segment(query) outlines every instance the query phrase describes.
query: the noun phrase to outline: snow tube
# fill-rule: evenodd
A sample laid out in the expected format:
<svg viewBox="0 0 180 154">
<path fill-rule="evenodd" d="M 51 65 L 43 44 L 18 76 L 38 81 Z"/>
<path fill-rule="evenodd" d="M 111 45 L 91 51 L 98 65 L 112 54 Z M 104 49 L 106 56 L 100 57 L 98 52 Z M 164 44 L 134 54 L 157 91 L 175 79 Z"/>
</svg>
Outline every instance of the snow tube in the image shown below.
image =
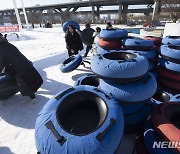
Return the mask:
<svg viewBox="0 0 180 154">
<path fill-rule="evenodd" d="M 19 89 L 16 82 L 15 78 L 13 77 L 6 76 L 5 74 L 1 73 L 0 76 L 0 101 L 3 100 L 4 100 L 12 96 L 18 92 L 19 90 Z"/>
<path fill-rule="evenodd" d="M 70 20 L 70 21 L 65 22 L 63 25 L 63 31 L 66 32 L 69 25 L 73 25 L 74 28 L 78 30 L 80 30 L 80 28 L 79 24 L 75 21 Z"/>
<path fill-rule="evenodd" d="M 160 66 L 161 66 L 169 70 L 180 73 L 180 64 L 174 63 L 164 59 L 160 58 L 159 57 L 159 62 Z"/>
<path fill-rule="evenodd" d="M 144 106 L 145 100 L 144 103 L 140 104 L 121 104 L 121 109 L 122 107 L 123 113 L 124 115 L 129 114 L 135 113 L 136 112 L 143 108 Z"/>
<path fill-rule="evenodd" d="M 122 44 L 121 40 L 117 41 L 113 41 L 103 40 L 101 37 L 98 41 L 98 45 L 103 48 L 106 49 L 120 49 L 122 45 Z"/>
<path fill-rule="evenodd" d="M 167 36 L 162 39 L 162 44 L 166 45 L 179 46 L 180 44 L 180 36 Z"/>
<path fill-rule="evenodd" d="M 158 137 L 164 141 L 173 142 L 178 141 L 179 143 L 180 139 L 180 105 L 179 103 L 175 103 L 167 102 L 169 103 L 164 103 L 154 108 L 152 114 L 152 121 L 155 129 L 157 133 Z M 179 147 L 172 149 L 174 150 L 179 153 L 180 153 L 180 147 L 178 146 Z"/>
<path fill-rule="evenodd" d="M 150 118 L 146 123 L 146 124 L 144 128 L 144 143 L 147 150 L 149 154 L 175 154 L 175 152 L 173 150 L 165 148 L 153 148 L 153 144 L 157 142 L 158 144 L 159 142 L 159 141 L 155 131 L 152 126 L 152 123 Z"/>
<path fill-rule="evenodd" d="M 124 122 L 125 126 L 127 123 L 127 125 L 131 125 L 139 123 L 145 119 L 150 115 L 151 111 L 151 107 L 147 105 L 144 105 L 143 108 L 138 111 L 138 112 L 130 114 L 124 115 Z"/>
<path fill-rule="evenodd" d="M 136 81 L 142 78 L 146 73 L 148 69 L 148 62 L 146 58 L 137 54 L 133 53 L 123 52 L 113 52 L 109 53 L 106 53 L 101 55 L 99 54 L 93 55 L 92 59 L 91 60 L 91 68 L 94 73 L 101 78 L 113 81 L 120 83 L 126 83 Z"/>
<path fill-rule="evenodd" d="M 164 85 L 169 88 L 172 89 L 179 91 L 180 91 L 180 82 L 179 81 L 175 81 L 171 80 L 161 77 L 159 78 L 158 79 L 158 83 L 159 81 L 161 85 Z"/>
<path fill-rule="evenodd" d="M 147 36 L 142 39 L 146 40 L 150 40 L 153 41 L 154 45 L 158 47 L 161 46 L 162 40 L 162 38 L 160 37 L 151 36 Z"/>
<path fill-rule="evenodd" d="M 121 48 L 119 49 L 105 49 L 101 47 L 97 44 L 96 48 L 97 46 L 97 53 L 99 54 L 103 54 L 113 52 L 119 52 L 117 51 L 122 49 Z"/>
<path fill-rule="evenodd" d="M 107 92 L 112 94 L 115 98 L 119 100 L 120 104 L 128 104 L 126 103 L 133 104 L 144 103 L 145 100 L 149 99 L 153 96 L 156 91 L 157 87 L 156 79 L 155 78 L 152 74 L 148 72 L 145 76 L 145 77 L 135 82 L 124 84 L 119 84 L 105 80 L 102 80 L 101 78 L 99 86 L 102 89 L 107 91 Z"/>
<path fill-rule="evenodd" d="M 135 138 L 135 146 L 137 154 L 148 154 L 147 150 L 144 144 L 144 137 L 142 133 L 140 132 L 139 131 Z"/>
<path fill-rule="evenodd" d="M 61 64 L 60 68 L 61 72 L 66 73 L 66 72 L 70 72 L 77 68 L 81 63 L 82 61 L 82 56 L 78 55 L 73 55 L 68 58 Z"/>
<path fill-rule="evenodd" d="M 165 78 L 179 82 L 178 81 L 180 82 L 180 74 L 169 70 L 164 68 L 160 66 L 158 66 L 157 65 L 156 70 L 159 75 L 160 76 L 164 78 Z"/>
<path fill-rule="evenodd" d="M 125 49 L 129 50 L 133 50 L 146 51 L 151 50 L 154 44 L 153 43 L 151 40 L 144 40 L 140 38 L 130 37 L 128 38 L 127 38 L 123 40 L 123 44 L 125 47 Z"/>
<path fill-rule="evenodd" d="M 90 86 L 77 86 L 73 88 L 70 88 L 63 92 L 58 94 L 47 102 L 41 111 L 38 115 L 36 122 L 35 129 L 35 137 L 37 150 L 41 153 L 49 153 L 53 154 L 57 153 L 68 154 L 90 154 L 88 153 L 100 154 L 102 153 L 107 154 L 114 153 L 118 146 L 121 140 L 123 133 L 124 120 L 122 111 L 120 106 L 116 100 L 103 91 L 97 88 Z"/>
<path fill-rule="evenodd" d="M 162 45 L 160 48 L 160 53 L 162 58 L 163 56 L 163 58 L 172 62 L 180 64 L 180 45 L 178 46 L 174 46 L 176 47 L 172 46 Z"/>
<path fill-rule="evenodd" d="M 99 78 L 94 74 L 89 74 L 85 75 L 81 77 L 77 80 L 76 81 L 74 85 L 74 86 L 87 85 L 93 86 L 96 87 L 100 86 L 99 85 Z"/>
<path fill-rule="evenodd" d="M 101 30 L 100 34 L 100 38 L 103 38 L 105 40 L 120 40 L 128 36 L 128 31 L 124 29 L 105 29 Z"/>
</svg>

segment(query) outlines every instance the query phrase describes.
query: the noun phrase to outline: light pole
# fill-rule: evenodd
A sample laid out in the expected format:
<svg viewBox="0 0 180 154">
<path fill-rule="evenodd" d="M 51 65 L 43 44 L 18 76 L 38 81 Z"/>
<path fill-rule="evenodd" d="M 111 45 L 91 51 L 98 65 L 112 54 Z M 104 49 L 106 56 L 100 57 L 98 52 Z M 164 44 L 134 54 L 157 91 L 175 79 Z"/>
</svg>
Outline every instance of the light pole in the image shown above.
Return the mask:
<svg viewBox="0 0 180 154">
<path fill-rule="evenodd" d="M 24 5 L 23 0 L 21 0 L 22 7 L 23 9 L 23 13 L 25 18 L 27 29 L 29 29 L 29 25 L 26 13 Z"/>
<path fill-rule="evenodd" d="M 20 32 L 22 32 L 23 34 L 22 27 L 22 26 L 20 18 L 17 7 L 16 2 L 17 1 L 13 0 L 14 8 L 17 20 L 19 27 Z"/>
</svg>

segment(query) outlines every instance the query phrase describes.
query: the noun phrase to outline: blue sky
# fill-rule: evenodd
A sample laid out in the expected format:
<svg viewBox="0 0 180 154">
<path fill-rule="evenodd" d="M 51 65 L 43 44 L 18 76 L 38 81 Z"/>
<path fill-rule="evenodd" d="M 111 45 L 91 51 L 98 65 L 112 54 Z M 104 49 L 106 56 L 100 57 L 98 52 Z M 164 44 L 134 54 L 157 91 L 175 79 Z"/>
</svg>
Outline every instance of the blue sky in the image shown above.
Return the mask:
<svg viewBox="0 0 180 154">
<path fill-rule="evenodd" d="M 70 2 L 77 1 L 79 0 L 23 0 L 25 8 L 26 7 L 35 6 L 37 4 L 43 5 L 54 4 L 65 3 Z M 0 5 L 0 10 L 9 9 L 13 8 L 13 0 L 0 0 L 4 2 L 2 3 L 4 4 Z M 21 0 L 16 0 L 17 6 L 18 7 L 22 7 L 21 2 Z M 141 8 L 145 6 L 143 6 L 138 6 L 138 8 Z M 137 7 L 135 6 L 131 7 L 133 8 Z M 85 1 L 87 0 L 83 0 L 81 1 Z"/>
</svg>

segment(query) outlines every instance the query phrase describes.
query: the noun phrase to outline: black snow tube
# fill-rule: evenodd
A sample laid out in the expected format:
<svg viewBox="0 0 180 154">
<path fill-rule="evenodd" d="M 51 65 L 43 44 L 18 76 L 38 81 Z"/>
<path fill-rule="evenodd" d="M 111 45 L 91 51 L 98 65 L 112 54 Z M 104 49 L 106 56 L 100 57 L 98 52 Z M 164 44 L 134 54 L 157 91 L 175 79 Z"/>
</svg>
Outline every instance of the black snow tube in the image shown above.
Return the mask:
<svg viewBox="0 0 180 154">
<path fill-rule="evenodd" d="M 15 78 L 6 76 L 7 75 L 1 74 L 0 75 L 0 100 L 4 100 L 12 96 L 18 92 L 19 90 L 19 89 L 16 82 Z"/>
<path fill-rule="evenodd" d="M 60 67 L 61 72 L 65 73 L 73 71 L 75 69 L 81 64 L 82 60 L 82 56 L 78 55 L 72 55 L 72 56 L 65 60 Z"/>
</svg>

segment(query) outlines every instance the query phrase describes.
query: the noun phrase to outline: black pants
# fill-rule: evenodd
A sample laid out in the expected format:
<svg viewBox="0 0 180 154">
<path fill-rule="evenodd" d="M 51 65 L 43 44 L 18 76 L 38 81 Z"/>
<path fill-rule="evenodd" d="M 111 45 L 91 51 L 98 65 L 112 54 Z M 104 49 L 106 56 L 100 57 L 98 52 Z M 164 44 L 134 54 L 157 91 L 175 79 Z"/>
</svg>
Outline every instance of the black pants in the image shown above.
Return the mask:
<svg viewBox="0 0 180 154">
<path fill-rule="evenodd" d="M 86 57 L 91 49 L 92 49 L 92 45 L 87 45 L 86 49 L 86 53 L 83 55 Z"/>
</svg>

